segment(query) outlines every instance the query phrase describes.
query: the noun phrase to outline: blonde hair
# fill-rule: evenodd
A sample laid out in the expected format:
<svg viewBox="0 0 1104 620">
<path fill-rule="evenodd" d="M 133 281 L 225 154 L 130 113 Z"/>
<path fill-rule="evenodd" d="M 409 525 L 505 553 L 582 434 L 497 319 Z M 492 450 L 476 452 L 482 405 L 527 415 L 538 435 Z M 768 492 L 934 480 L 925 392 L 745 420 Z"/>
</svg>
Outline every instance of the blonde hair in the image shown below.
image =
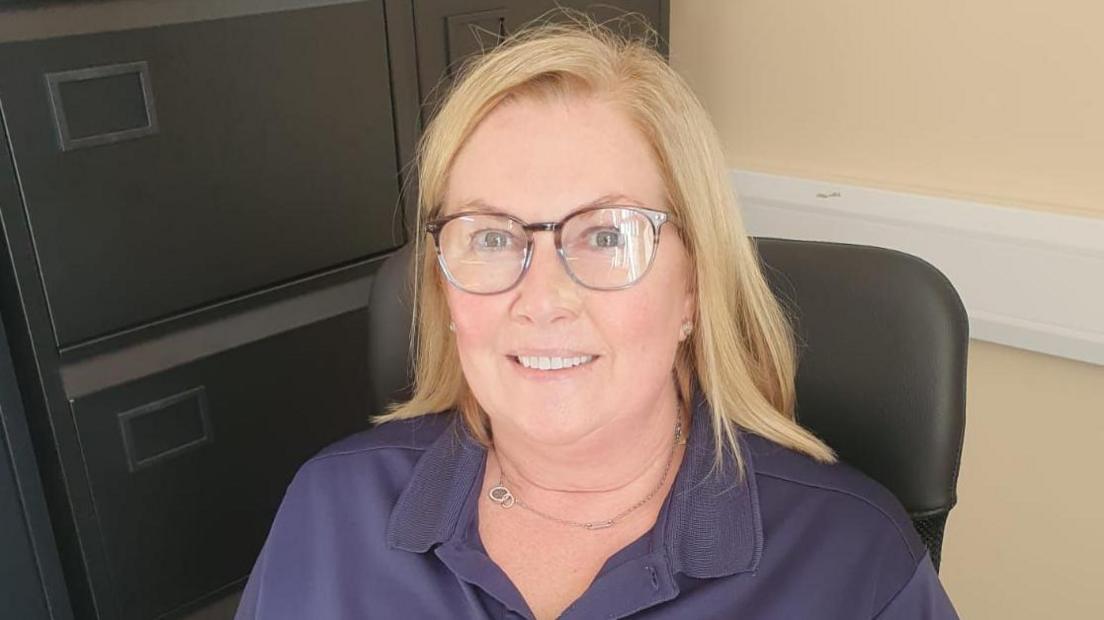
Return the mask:
<svg viewBox="0 0 1104 620">
<path fill-rule="evenodd" d="M 703 107 L 683 80 L 652 47 L 651 40 L 625 37 L 578 14 L 569 14 L 569 24 L 543 23 L 524 29 L 462 69 L 420 142 L 418 219 L 414 237 L 415 377 L 412 399 L 391 407 L 378 421 L 383 422 L 458 409 L 474 438 L 489 446 L 488 420 L 464 379 L 456 347 L 447 326 L 450 320 L 441 278 L 435 277 L 436 257 L 421 228 L 439 212 L 453 159 L 479 122 L 506 98 L 587 96 L 600 97 L 620 106 L 652 146 L 667 187 L 669 206 L 693 266 L 692 277 L 697 296 L 696 330 L 679 348 L 674 365 L 676 384 L 684 403 L 691 403 L 695 383 L 707 399 L 713 418 L 716 469 L 722 465 L 725 445 L 742 473 L 742 459 L 736 438 L 737 426 L 822 461 L 834 461 L 833 451 L 794 420 L 795 351 L 790 325 L 760 271 L 756 250 L 744 231 L 716 133 Z"/>
</svg>

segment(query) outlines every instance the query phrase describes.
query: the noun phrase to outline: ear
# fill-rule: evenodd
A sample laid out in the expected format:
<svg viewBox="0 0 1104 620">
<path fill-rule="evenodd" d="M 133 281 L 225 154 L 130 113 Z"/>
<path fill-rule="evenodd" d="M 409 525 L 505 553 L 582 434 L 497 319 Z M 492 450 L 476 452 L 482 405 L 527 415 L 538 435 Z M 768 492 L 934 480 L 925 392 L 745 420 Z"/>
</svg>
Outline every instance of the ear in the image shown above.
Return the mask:
<svg viewBox="0 0 1104 620">
<path fill-rule="evenodd" d="M 688 285 L 683 304 L 683 315 L 684 320 L 688 320 L 696 322 L 697 316 L 697 291 L 692 285 Z"/>
<path fill-rule="evenodd" d="M 697 327 L 697 316 L 696 312 L 697 306 L 697 299 L 696 290 L 692 285 L 688 285 L 684 296 L 681 315 L 680 325 L 680 329 L 684 329 L 688 323 L 691 330 Z M 690 333 L 680 331 L 680 343 L 688 339 Z"/>
<path fill-rule="evenodd" d="M 697 314 L 698 300 L 697 280 L 693 264 L 688 261 L 687 268 L 686 287 L 685 296 L 683 302 L 682 314 L 683 320 L 689 320 L 696 323 L 698 318 Z"/>
</svg>

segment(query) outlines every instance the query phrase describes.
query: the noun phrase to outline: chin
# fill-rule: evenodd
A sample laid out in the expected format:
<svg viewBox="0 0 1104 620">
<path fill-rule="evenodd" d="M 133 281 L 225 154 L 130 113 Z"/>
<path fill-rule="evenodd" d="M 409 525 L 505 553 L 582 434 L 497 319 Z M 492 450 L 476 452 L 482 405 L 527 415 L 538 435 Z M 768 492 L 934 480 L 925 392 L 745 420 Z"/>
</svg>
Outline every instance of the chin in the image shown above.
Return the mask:
<svg viewBox="0 0 1104 620">
<path fill-rule="evenodd" d="M 509 406 L 512 414 L 506 422 L 528 437 L 529 440 L 549 445 L 570 445 L 594 429 L 597 420 L 586 414 L 594 413 L 593 409 L 575 406 L 557 407 L 546 402 L 544 406 L 533 406 L 533 400 L 528 400 Z"/>
</svg>

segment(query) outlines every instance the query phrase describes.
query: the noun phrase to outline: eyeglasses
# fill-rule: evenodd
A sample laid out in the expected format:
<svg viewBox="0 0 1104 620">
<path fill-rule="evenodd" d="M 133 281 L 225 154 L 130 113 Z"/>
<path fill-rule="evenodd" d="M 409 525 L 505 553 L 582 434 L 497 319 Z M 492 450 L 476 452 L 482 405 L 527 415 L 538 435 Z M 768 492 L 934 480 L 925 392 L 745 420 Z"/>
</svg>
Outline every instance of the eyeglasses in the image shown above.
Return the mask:
<svg viewBox="0 0 1104 620">
<path fill-rule="evenodd" d="M 661 226 L 669 220 L 669 213 L 640 207 L 611 205 L 581 209 L 556 222 L 527 223 L 520 219 L 506 214 L 482 212 L 463 212 L 429 221 L 424 230 L 433 236 L 440 267 L 451 284 L 464 292 L 488 295 L 508 291 L 519 283 L 529 268 L 533 251 L 533 233 L 541 231 L 553 232 L 557 252 L 567 272 L 574 281 L 586 288 L 598 290 L 616 290 L 632 286 L 648 272 L 657 251 Z"/>
</svg>

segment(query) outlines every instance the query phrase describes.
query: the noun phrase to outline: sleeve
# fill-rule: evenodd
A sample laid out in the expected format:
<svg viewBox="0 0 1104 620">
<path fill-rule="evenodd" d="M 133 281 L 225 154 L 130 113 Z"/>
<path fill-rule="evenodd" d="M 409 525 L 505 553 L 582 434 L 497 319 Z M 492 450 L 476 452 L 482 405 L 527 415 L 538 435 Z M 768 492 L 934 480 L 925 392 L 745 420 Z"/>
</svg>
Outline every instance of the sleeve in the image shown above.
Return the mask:
<svg viewBox="0 0 1104 620">
<path fill-rule="evenodd" d="M 958 620 L 958 616 L 939 580 L 929 555 L 926 552 L 910 578 L 882 610 L 875 616 L 875 620 Z"/>
<path fill-rule="evenodd" d="M 265 552 L 263 548 L 248 579 L 248 580 L 239 602 L 235 615 L 233 620 L 252 620 L 260 617 L 259 613 L 260 593 L 264 570 Z"/>
<path fill-rule="evenodd" d="M 234 619 L 239 620 L 290 618 L 304 617 L 292 602 L 310 606 L 309 596 L 317 592 L 314 583 L 320 569 L 327 564 L 325 554 L 329 550 L 319 533 L 328 531 L 324 523 L 319 523 L 317 512 L 324 504 L 324 496 L 320 491 L 316 468 L 309 462 L 301 467 L 288 486 L 244 589 Z M 329 617 L 322 614 L 314 617 Z"/>
</svg>

